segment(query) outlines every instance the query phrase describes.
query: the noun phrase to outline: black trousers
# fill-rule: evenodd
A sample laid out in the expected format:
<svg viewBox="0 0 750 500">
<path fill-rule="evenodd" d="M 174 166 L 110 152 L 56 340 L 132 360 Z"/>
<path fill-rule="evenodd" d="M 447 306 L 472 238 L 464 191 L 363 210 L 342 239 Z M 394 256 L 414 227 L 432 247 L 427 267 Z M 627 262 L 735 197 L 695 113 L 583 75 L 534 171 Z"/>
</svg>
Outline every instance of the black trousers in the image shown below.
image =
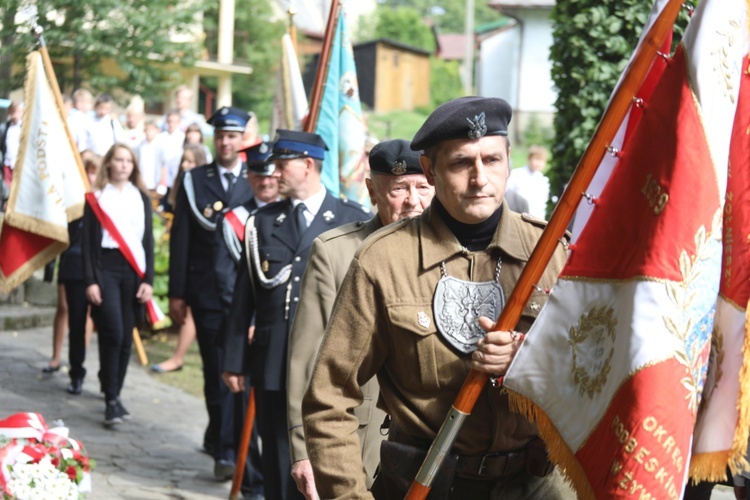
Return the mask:
<svg viewBox="0 0 750 500">
<path fill-rule="evenodd" d="M 242 494 L 250 494 L 258 496 L 263 496 L 263 478 L 261 456 L 259 446 L 259 434 L 256 416 L 256 418 L 253 424 L 251 438 L 246 461 L 241 488 Z M 249 382 L 246 376 L 246 391 L 234 394 L 234 404 L 235 442 L 238 447 L 241 440 L 249 397 Z M 256 414 L 257 416 L 257 397 L 256 399 Z"/>
<path fill-rule="evenodd" d="M 84 281 L 74 281 L 70 280 L 63 283 L 66 299 L 68 306 L 68 325 L 69 333 L 68 338 L 69 348 L 68 352 L 70 368 L 70 373 L 71 380 L 84 378 L 86 374 L 84 366 L 86 351 L 85 339 L 86 333 L 86 320 L 88 305 L 85 292 L 86 288 Z"/>
<path fill-rule="evenodd" d="M 132 333 L 135 323 L 136 295 L 140 280 L 119 250 L 104 249 L 101 258 L 102 267 L 100 288 L 102 299 L 102 305 L 92 307 L 92 314 L 97 325 L 100 368 L 100 379 L 107 402 L 119 398 L 127 371 L 131 353 L 132 341 Z"/>
<path fill-rule="evenodd" d="M 223 349 L 218 341 L 218 336 L 223 314 L 220 310 L 201 309 L 191 306 L 196 327 L 198 344 L 203 364 L 204 386 L 204 393 L 209 420 L 204 440 L 214 446 L 214 459 L 235 460 L 234 413 L 234 396 L 221 378 L 223 363 Z"/>
<path fill-rule="evenodd" d="M 265 500 L 275 500 L 304 499 L 303 495 L 299 492 L 291 475 L 291 461 L 289 449 L 287 412 L 287 394 L 285 390 L 277 391 L 271 391 L 261 390 L 256 387 L 256 412 L 261 441 L 263 446 L 261 459 L 264 481 Z"/>
</svg>

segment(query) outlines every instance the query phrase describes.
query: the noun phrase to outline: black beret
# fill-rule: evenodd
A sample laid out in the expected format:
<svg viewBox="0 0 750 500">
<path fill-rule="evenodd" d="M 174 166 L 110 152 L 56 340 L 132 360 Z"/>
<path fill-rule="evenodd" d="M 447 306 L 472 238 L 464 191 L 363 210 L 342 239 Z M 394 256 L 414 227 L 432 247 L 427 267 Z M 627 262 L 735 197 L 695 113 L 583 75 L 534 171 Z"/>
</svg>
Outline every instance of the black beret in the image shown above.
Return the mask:
<svg viewBox="0 0 750 500">
<path fill-rule="evenodd" d="M 263 176 L 269 176 L 273 174 L 275 167 L 273 163 L 268 160 L 271 155 L 272 142 L 263 142 L 242 150 L 246 156 L 246 162 L 250 171 Z"/>
<path fill-rule="evenodd" d="M 315 159 L 324 160 L 325 153 L 328 149 L 324 141 L 318 134 L 282 129 L 278 129 L 272 150 L 271 160 L 310 157 Z"/>
<path fill-rule="evenodd" d="M 445 140 L 456 139 L 478 139 L 486 135 L 499 135 L 508 136 L 508 127 L 512 114 L 511 106 L 504 99 L 473 96 L 468 96 L 455 99 L 441 105 L 433 111 L 411 141 L 411 149 L 416 151 L 430 148 Z"/>
<path fill-rule="evenodd" d="M 243 132 L 250 118 L 249 113 L 239 108 L 226 106 L 217 110 L 209 119 L 207 123 L 214 126 L 215 130 L 238 131 Z"/>
<path fill-rule="evenodd" d="M 369 158 L 370 167 L 371 171 L 380 174 L 396 175 L 423 174 L 419 159 L 421 152 L 411 151 L 409 141 L 399 139 L 394 140 L 384 141 L 374 146 L 370 153 Z"/>
</svg>

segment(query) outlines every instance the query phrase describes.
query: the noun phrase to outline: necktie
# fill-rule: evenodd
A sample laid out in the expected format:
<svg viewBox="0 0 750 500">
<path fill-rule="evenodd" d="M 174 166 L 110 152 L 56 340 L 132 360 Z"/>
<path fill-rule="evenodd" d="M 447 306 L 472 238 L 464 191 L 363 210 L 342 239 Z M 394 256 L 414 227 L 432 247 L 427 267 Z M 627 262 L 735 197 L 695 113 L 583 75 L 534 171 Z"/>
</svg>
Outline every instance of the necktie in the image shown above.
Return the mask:
<svg viewBox="0 0 750 500">
<path fill-rule="evenodd" d="M 233 173 L 231 172 L 227 172 L 223 174 L 224 176 L 227 180 L 227 187 L 226 189 L 227 197 L 230 198 L 234 186 L 235 180 L 236 179 Z"/>
<path fill-rule="evenodd" d="M 304 213 L 306 207 L 304 203 L 299 203 L 295 208 L 295 217 L 298 234 L 301 237 L 305 232 L 307 228 L 307 222 Z"/>
</svg>

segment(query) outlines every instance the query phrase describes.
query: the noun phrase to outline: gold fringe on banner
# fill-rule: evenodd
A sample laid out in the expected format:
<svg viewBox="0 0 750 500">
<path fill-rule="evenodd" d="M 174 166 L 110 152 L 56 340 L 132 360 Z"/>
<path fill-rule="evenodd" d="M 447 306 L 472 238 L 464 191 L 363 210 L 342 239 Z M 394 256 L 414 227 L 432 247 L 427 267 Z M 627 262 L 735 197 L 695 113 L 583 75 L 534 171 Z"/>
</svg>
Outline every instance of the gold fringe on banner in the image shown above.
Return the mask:
<svg viewBox="0 0 750 500">
<path fill-rule="evenodd" d="M 732 446 L 731 455 L 729 458 L 729 464 L 733 472 L 742 469 L 746 470 L 750 468 L 750 464 L 746 459 L 748 440 L 750 436 L 750 325 L 750 302 L 745 308 L 745 334 L 742 351 L 743 363 L 739 374 L 740 392 L 738 400 L 738 421 Z M 750 1 L 749 8 L 748 12 L 750 12 Z"/>
<path fill-rule="evenodd" d="M 560 472 L 573 487 L 577 493 L 579 499 L 587 500 L 596 498 L 584 471 L 572 451 L 564 441 L 554 425 L 544 411 L 524 396 L 511 390 L 505 389 L 508 395 L 509 406 L 512 411 L 522 415 L 537 426 L 540 437 L 546 442 L 550 461 L 557 466 Z"/>
</svg>

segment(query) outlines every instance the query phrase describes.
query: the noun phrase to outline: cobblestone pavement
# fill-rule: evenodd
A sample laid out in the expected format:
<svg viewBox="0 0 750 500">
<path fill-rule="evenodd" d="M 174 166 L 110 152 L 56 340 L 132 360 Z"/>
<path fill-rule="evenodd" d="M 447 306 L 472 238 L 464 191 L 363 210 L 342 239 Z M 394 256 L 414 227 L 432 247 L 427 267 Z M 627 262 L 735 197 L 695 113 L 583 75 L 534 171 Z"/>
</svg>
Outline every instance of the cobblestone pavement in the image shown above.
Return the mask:
<svg viewBox="0 0 750 500">
<path fill-rule="evenodd" d="M 69 380 L 65 366 L 56 374 L 46 375 L 41 372 L 51 355 L 51 326 L 17 331 L 0 331 L 0 418 L 24 411 L 41 413 L 49 425 L 60 418 L 70 430 L 70 436 L 82 442 L 97 465 L 92 475 L 93 490 L 88 499 L 203 499 L 228 498 L 230 482 L 216 482 L 213 477 L 213 460 L 199 450 L 207 420 L 206 410 L 202 400 L 161 382 L 132 358 L 122 394 L 122 401 L 134 418 L 110 430 L 103 427 L 104 403 L 98 384 L 98 354 L 95 334 L 88 349 L 86 367 L 88 371 L 82 396 L 71 396 L 65 390 Z M 63 359 L 68 358 L 66 344 Z"/>
</svg>

